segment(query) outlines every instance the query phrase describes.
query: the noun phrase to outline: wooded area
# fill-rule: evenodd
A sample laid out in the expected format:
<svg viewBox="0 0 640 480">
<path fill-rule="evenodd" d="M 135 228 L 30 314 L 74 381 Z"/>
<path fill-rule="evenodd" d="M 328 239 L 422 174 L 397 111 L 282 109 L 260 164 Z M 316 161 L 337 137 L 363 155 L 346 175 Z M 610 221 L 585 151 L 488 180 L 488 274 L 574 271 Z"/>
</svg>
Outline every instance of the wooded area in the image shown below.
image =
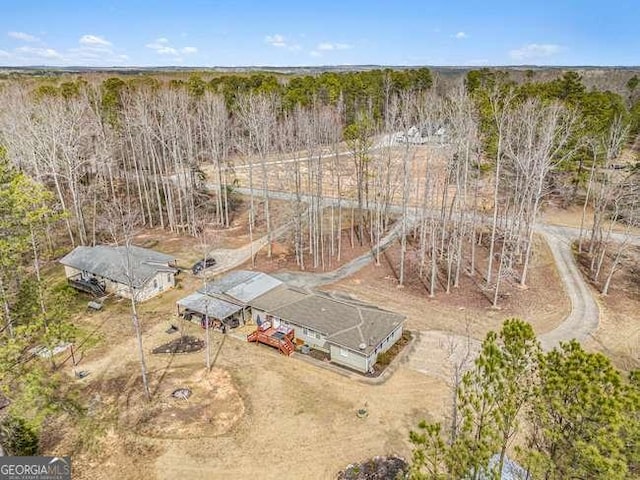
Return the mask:
<svg viewBox="0 0 640 480">
<path fill-rule="evenodd" d="M 469 72 L 464 82 L 444 82 L 425 68 L 287 77 L 266 74 L 214 76 L 206 80 L 199 74 L 167 81 L 151 76 L 97 80 L 83 77 L 38 81 L 5 80 L 0 86 L 0 295 L 2 310 L 0 341 L 0 381 L 13 408 L 11 425 L 36 431 L 52 409 L 75 409 L 53 365 L 33 362 L 29 349 L 38 344 L 50 348 L 78 337 L 65 309 L 73 301 L 65 287 L 50 287 L 41 275 L 41 264 L 73 246 L 115 241 L 127 243 L 136 228 L 160 228 L 186 236 L 202 236 L 208 228 L 227 229 L 247 205 L 250 237 L 266 231 L 268 256 L 278 229 L 294 253 L 298 268 L 330 269 L 349 247 L 366 246 L 380 263 L 384 236 L 394 234 L 399 246 L 398 284 L 413 275 L 423 282 L 430 297 L 458 288 L 463 275 L 472 278 L 494 308 L 507 288 L 525 287 L 535 244 L 536 226 L 546 202 L 581 206 L 584 216 L 575 250 L 588 258 L 590 274 L 607 295 L 629 247 L 630 234 L 640 221 L 640 171 L 635 140 L 640 132 L 640 93 L 637 76 L 629 80 L 623 93 L 587 89 L 575 71 L 564 72 L 554 80 L 514 82 L 508 72 L 486 69 Z M 488 356 L 508 354 L 489 337 L 477 366 L 458 386 L 459 403 L 450 429 L 425 425 L 413 441 L 431 450 L 415 460 L 433 463 L 428 478 L 442 478 L 444 465 L 453 476 L 479 467 L 498 446 L 501 451 L 516 432 L 515 421 L 531 406 L 529 420 L 536 428 L 527 439 L 529 448 L 547 456 L 526 459 L 551 478 L 563 478 L 590 453 L 583 444 L 571 445 L 549 406 L 563 369 L 597 365 L 593 388 L 613 393 L 588 412 L 566 414 L 587 415 L 610 408 L 612 419 L 594 418 L 595 427 L 608 429 L 599 454 L 583 467 L 605 472 L 599 478 L 632 478 L 608 476 L 611 472 L 637 472 L 637 452 L 627 453 L 625 435 L 637 435 L 637 394 L 603 358 L 587 355 L 574 343 L 542 356 L 528 337 L 524 360 L 498 359 L 499 372 Z M 634 429 L 629 433 L 621 417 L 633 400 Z M 586 427 L 575 434 L 587 444 L 596 436 Z M 505 392 L 504 374 L 523 390 Z M 484 418 L 496 412 L 495 423 L 485 431 Z M 468 463 L 451 466 L 449 454 Z M 629 160 L 621 159 L 625 148 L 634 152 Z M 577 392 L 567 385 L 566 401 Z M 275 209 L 276 199 L 287 206 Z"/>
<path fill-rule="evenodd" d="M 228 227 L 239 201 L 238 187 L 248 188 L 252 231 L 259 221 L 270 235 L 285 217 L 293 220 L 292 243 L 300 268 L 304 268 L 304 254 L 309 254 L 314 267 L 326 268 L 328 258 L 341 258 L 343 229 L 351 228 L 351 243 L 376 245 L 395 222 L 403 250 L 398 268 L 400 285 L 409 269 L 429 284 L 430 295 L 458 286 L 461 272 L 480 273 L 488 295 L 498 304 L 501 281 L 525 285 L 536 221 L 545 200 L 552 198 L 564 205 L 584 204 L 585 213 L 593 211 L 593 230 L 579 244 L 592 254 L 594 278 L 612 273 L 600 271 L 604 254 L 618 252 L 608 233 L 616 222 L 632 227 L 637 221 L 637 171 L 633 162 L 617 163 L 622 148 L 637 136 L 640 112 L 636 82 L 628 81 L 628 98 L 606 91 L 587 91 L 574 71 L 549 82 L 514 83 L 507 72 L 491 70 L 470 71 L 463 84 L 435 84 L 428 69 L 320 75 L 282 79 L 272 75 L 218 76 L 206 82 L 199 75 L 163 83 L 154 77 L 112 78 L 94 84 L 81 79 L 35 86 L 9 81 L 2 88 L 1 134 L 9 162 L 55 195 L 51 207 L 60 212 L 70 244 L 94 244 L 111 235 L 112 202 L 117 200 L 136 215 L 138 227 L 157 227 L 196 236 L 207 226 Z M 276 219 L 269 205 L 272 190 L 287 192 L 290 211 Z M 488 248 L 487 265 L 478 265 L 476 245 Z M 415 154 L 424 144 L 434 146 L 425 160 Z"/>
</svg>

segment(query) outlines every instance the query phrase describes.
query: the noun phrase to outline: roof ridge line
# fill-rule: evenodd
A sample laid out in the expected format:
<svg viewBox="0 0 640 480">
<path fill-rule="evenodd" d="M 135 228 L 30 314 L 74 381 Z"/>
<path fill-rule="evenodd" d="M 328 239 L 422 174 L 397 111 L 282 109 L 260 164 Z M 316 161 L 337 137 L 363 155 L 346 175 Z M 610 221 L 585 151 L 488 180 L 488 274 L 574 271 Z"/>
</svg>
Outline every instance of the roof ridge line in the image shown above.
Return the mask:
<svg viewBox="0 0 640 480">
<path fill-rule="evenodd" d="M 360 338 L 362 341 L 362 343 L 366 343 L 360 327 L 364 324 L 364 320 L 361 313 L 359 308 L 355 307 L 357 311 L 360 319 L 360 322 L 356 324 L 338 331 L 331 334 L 327 336 L 327 339 L 336 336 L 354 329 L 354 328 L 358 330 Z"/>
<path fill-rule="evenodd" d="M 275 308 L 280 308 L 292 305 L 301 301 L 305 299 L 304 298 L 300 298 L 280 305 Z M 274 291 L 276 289 L 273 289 L 263 294 L 266 295 Z M 297 293 L 302 293 L 306 295 L 309 295 L 310 293 L 303 292 L 299 292 Z M 248 302 L 247 301 L 247 305 L 251 306 L 252 301 Z M 267 309 L 263 309 L 266 313 L 271 313 Z M 285 286 L 285 288 L 289 289 L 289 287 Z M 272 311 L 274 309 L 268 309 Z M 259 298 L 261 297 L 255 297 L 257 298 L 255 299 Z"/>
</svg>

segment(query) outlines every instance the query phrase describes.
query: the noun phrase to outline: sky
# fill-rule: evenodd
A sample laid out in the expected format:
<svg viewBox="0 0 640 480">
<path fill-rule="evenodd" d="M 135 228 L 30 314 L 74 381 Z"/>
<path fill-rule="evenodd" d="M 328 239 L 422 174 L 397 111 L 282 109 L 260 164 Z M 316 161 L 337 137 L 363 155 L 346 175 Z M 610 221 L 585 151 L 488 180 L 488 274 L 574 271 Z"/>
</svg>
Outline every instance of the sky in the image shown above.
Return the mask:
<svg viewBox="0 0 640 480">
<path fill-rule="evenodd" d="M 640 65 L 640 0 L 450 0 L 370 1 L 352 0 L 296 1 L 114 0 L 0 0 L 0 66 L 46 65 L 51 66 L 242 66 L 383 65 L 446 65 L 469 66 L 500 65 Z"/>
</svg>

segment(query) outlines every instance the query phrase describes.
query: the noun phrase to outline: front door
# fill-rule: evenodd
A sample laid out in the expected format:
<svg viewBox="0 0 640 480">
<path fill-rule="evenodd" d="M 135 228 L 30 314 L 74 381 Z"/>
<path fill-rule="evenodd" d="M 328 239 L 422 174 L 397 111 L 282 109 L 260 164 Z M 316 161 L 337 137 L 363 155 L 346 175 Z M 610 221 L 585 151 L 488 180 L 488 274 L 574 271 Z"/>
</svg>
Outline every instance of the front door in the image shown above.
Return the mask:
<svg viewBox="0 0 640 480">
<path fill-rule="evenodd" d="M 280 326 L 280 322 L 281 323 L 279 318 L 269 315 L 268 314 L 267 319 L 270 321 L 273 328 L 277 328 Z"/>
</svg>

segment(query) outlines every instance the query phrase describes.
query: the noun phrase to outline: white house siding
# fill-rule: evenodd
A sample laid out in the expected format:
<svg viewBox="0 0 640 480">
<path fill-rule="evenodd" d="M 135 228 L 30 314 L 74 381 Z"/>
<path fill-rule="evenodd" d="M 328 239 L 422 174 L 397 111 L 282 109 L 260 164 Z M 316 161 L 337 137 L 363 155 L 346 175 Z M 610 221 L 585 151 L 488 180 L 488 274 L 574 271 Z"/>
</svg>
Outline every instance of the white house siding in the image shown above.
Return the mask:
<svg viewBox="0 0 640 480">
<path fill-rule="evenodd" d="M 64 266 L 65 272 L 66 277 L 69 278 L 74 277 L 79 274 L 81 273 L 81 271 L 72 267 L 68 266 Z"/>
<path fill-rule="evenodd" d="M 173 272 L 158 272 L 155 276 L 148 280 L 142 289 L 137 292 L 137 301 L 145 301 L 166 290 L 175 286 L 175 276 Z"/>
<path fill-rule="evenodd" d="M 65 272 L 67 278 L 73 278 L 80 274 L 83 280 L 87 280 L 94 278 L 104 285 L 106 293 L 111 293 L 126 298 L 130 298 L 128 286 L 110 280 L 98 275 L 88 272 L 84 272 L 81 270 L 68 266 L 64 266 Z"/>
<path fill-rule="evenodd" d="M 368 371 L 369 367 L 366 356 L 351 350 L 345 349 L 333 344 L 330 344 L 330 356 L 331 362 L 365 373 Z"/>
<path fill-rule="evenodd" d="M 131 298 L 128 286 L 107 279 L 103 279 L 102 277 L 96 275 L 95 277 L 100 281 L 105 281 L 105 289 L 107 293 L 112 293 L 119 296 L 127 299 Z"/>
<path fill-rule="evenodd" d="M 293 327 L 295 331 L 295 337 L 299 339 L 304 342 L 304 343 L 313 347 L 324 351 L 328 351 L 328 346 L 326 342 L 326 337 L 322 334 L 313 330 L 293 324 L 289 324 L 289 326 Z"/>
<path fill-rule="evenodd" d="M 346 366 L 364 373 L 368 371 L 377 361 L 378 355 L 386 351 L 400 339 L 403 330 L 402 326 L 398 326 L 395 330 L 386 337 L 381 342 L 368 357 L 351 350 L 345 349 L 333 344 L 330 345 L 331 362 Z"/>
<path fill-rule="evenodd" d="M 251 318 L 253 323 L 257 324 L 257 322 L 259 316 L 261 322 L 263 322 L 266 320 L 266 316 L 267 314 L 263 311 L 252 308 L 251 311 Z"/>
<path fill-rule="evenodd" d="M 378 355 L 388 350 L 392 346 L 401 338 L 403 329 L 402 325 L 400 325 L 376 347 L 369 357 L 369 365 L 372 366 L 377 362 Z"/>
<path fill-rule="evenodd" d="M 175 286 L 175 274 L 172 272 L 158 272 L 153 278 L 148 281 L 142 289 L 137 289 L 136 297 L 137 301 L 141 302 L 147 300 L 164 291 Z M 111 293 L 127 299 L 131 299 L 130 291 L 128 286 L 105 278 L 99 275 L 95 275 L 87 272 L 83 276 L 84 279 L 95 278 L 104 284 L 106 293 Z M 67 279 L 73 277 L 84 272 L 69 266 L 64 266 Z"/>
<path fill-rule="evenodd" d="M 252 309 L 251 317 L 253 322 L 257 324 L 258 315 L 263 323 L 267 320 L 271 321 L 273 326 L 277 327 L 281 325 L 293 328 L 295 333 L 295 338 L 301 340 L 306 344 L 318 349 L 328 352 L 328 347 L 325 336 L 319 332 L 314 331 L 271 315 L 261 310 L 253 308 Z"/>
<path fill-rule="evenodd" d="M 150 299 L 164 291 L 175 286 L 175 275 L 171 272 L 158 272 L 155 276 L 148 281 L 141 289 L 135 289 L 135 294 L 137 302 L 143 302 Z M 102 279 L 99 275 L 95 277 L 105 282 L 105 289 L 108 293 L 112 293 L 121 297 L 129 299 L 131 298 L 129 286 L 106 279 Z"/>
</svg>

